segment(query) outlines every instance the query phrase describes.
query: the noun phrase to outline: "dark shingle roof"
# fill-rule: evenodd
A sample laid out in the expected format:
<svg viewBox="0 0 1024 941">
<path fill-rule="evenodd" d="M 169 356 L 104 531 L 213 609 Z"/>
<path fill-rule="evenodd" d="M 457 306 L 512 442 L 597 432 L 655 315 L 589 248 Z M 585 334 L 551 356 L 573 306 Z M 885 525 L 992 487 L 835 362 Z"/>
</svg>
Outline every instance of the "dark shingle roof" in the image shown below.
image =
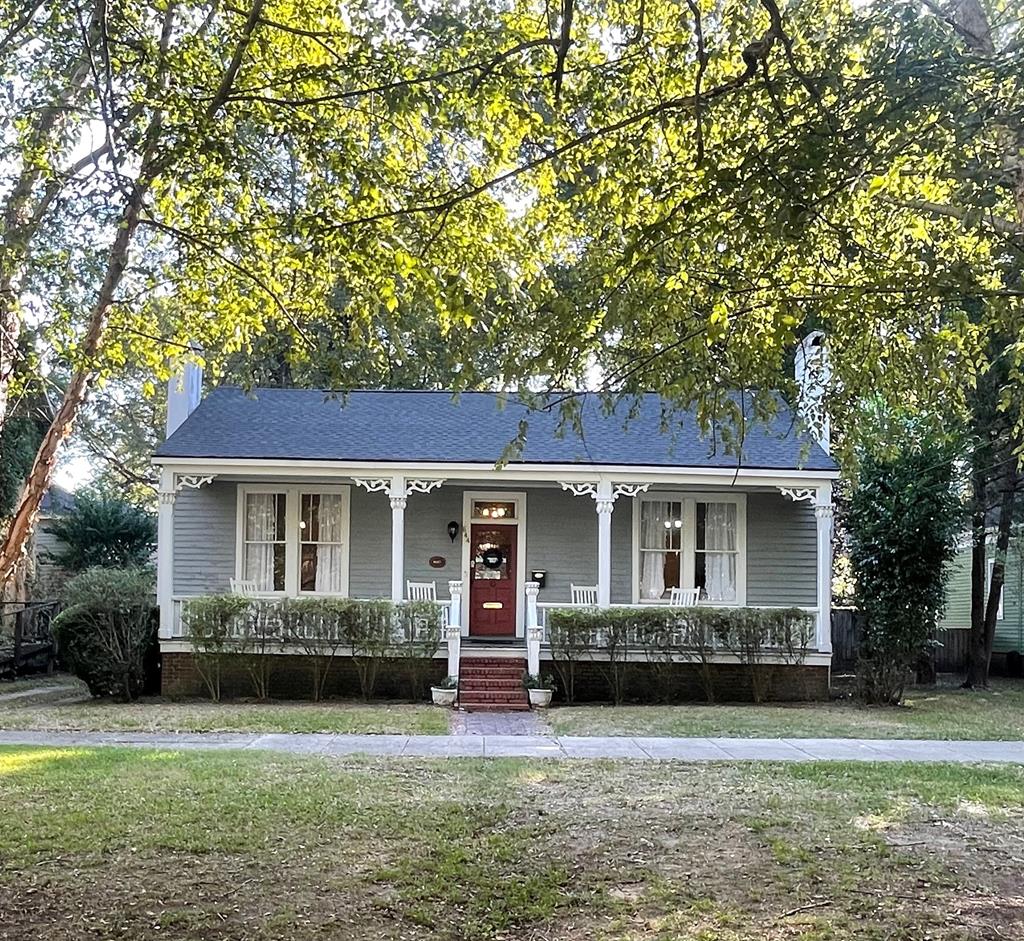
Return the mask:
<svg viewBox="0 0 1024 941">
<path fill-rule="evenodd" d="M 583 438 L 570 429 L 560 436 L 558 410 L 532 412 L 515 398 L 504 399 L 493 393 L 467 392 L 454 399 L 448 392 L 359 391 L 335 398 L 321 391 L 289 389 L 256 389 L 249 395 L 236 388 L 219 388 L 206 397 L 192 415 L 156 452 L 157 457 L 474 463 L 493 465 L 516 436 L 521 418 L 528 422 L 525 448 L 516 463 L 708 467 L 735 467 L 738 459 L 721 445 L 699 434 L 693 415 L 677 412 L 664 419 L 662 398 L 649 394 L 642 397 L 633 415 L 626 401 L 611 415 L 605 414 L 594 396 L 585 397 L 582 415 Z M 783 407 L 770 425 L 752 424 L 746 432 L 742 465 L 748 468 L 834 470 L 834 462 L 794 426 L 791 413 Z"/>
</svg>

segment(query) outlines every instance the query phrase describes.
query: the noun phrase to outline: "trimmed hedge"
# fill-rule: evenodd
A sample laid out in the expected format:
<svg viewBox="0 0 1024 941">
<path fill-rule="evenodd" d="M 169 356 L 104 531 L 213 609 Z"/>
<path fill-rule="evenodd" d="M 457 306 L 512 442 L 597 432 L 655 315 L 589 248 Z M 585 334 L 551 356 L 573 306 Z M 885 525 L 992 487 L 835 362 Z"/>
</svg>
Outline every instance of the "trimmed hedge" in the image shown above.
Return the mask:
<svg viewBox="0 0 1024 941">
<path fill-rule="evenodd" d="M 814 616 L 798 608 L 775 608 L 651 607 L 576 608 L 553 608 L 548 611 L 548 635 L 553 659 L 560 670 L 567 698 L 572 702 L 575 695 L 575 663 L 598 653 L 613 702 L 620 703 L 625 698 L 630 664 L 637 653 L 654 665 L 685 661 L 701 663 L 707 701 L 715 701 L 712 664 L 715 654 L 732 653 L 750 670 L 755 701 L 767 698 L 775 663 L 764 663 L 766 653 L 785 663 L 800 663 L 813 636 Z M 671 689 L 664 689 L 662 698 L 671 698 Z"/>
<path fill-rule="evenodd" d="M 395 603 L 384 600 L 360 600 L 337 598 L 288 598 L 277 601 L 228 594 L 189 599 L 182 616 L 195 650 L 197 667 L 212 698 L 220 699 L 220 680 L 225 656 L 244 656 L 256 697 L 265 698 L 269 687 L 272 659 L 263 655 L 298 646 L 306 655 L 310 666 L 313 699 L 322 699 L 333 660 L 342 649 L 350 648 L 359 673 L 361 690 L 365 698 L 373 697 L 380 663 L 386 659 L 399 659 L 406 664 L 411 698 L 420 698 L 427 685 L 422 661 L 432 658 L 441 644 L 443 606 L 434 602 Z"/>
</svg>

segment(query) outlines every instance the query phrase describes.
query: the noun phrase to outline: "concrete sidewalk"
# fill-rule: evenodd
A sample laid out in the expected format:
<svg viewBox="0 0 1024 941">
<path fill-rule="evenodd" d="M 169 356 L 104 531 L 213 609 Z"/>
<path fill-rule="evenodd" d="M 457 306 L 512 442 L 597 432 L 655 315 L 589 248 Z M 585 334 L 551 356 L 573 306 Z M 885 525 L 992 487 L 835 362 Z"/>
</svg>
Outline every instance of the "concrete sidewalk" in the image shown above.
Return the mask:
<svg viewBox="0 0 1024 941">
<path fill-rule="evenodd" d="M 774 739 L 532 736 L 526 735 L 456 735 L 434 736 L 314 734 L 86 732 L 57 733 L 0 731 L 0 745 L 27 745 L 57 747 L 123 746 L 191 750 L 214 749 L 243 749 L 332 756 L 353 755 L 381 755 L 403 757 L 513 757 L 563 759 L 596 759 L 665 760 L 689 762 L 726 761 L 890 761 L 1024 764 L 1024 742 L 836 739 Z"/>
</svg>

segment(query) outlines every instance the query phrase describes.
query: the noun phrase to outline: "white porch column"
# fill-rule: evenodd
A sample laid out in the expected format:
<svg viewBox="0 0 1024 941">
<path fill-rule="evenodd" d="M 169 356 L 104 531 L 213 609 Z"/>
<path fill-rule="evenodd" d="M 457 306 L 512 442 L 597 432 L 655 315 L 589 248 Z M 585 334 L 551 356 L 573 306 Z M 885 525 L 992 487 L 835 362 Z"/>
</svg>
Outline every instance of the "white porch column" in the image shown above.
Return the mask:
<svg viewBox="0 0 1024 941">
<path fill-rule="evenodd" d="M 157 578 L 157 598 L 159 610 L 159 626 L 158 635 L 160 639 L 170 639 L 173 635 L 174 621 L 173 598 L 173 513 L 175 498 L 175 474 L 167 469 L 161 469 L 159 489 Z"/>
<path fill-rule="evenodd" d="M 394 475 L 391 479 L 388 493 L 392 510 L 391 594 L 392 601 L 396 603 L 403 601 L 405 596 L 404 583 L 404 514 L 407 503 L 406 479 L 401 475 Z"/>
<path fill-rule="evenodd" d="M 817 606 L 818 610 L 816 646 L 819 652 L 832 653 L 831 624 L 832 572 L 833 564 L 832 529 L 833 510 L 832 497 L 832 485 L 830 481 L 818 487 L 814 507 L 816 519 L 817 543 Z"/>
<path fill-rule="evenodd" d="M 597 597 L 598 606 L 603 608 L 610 607 L 612 513 L 614 508 L 614 502 L 617 495 L 613 491 L 611 482 L 607 480 L 600 480 L 594 495 L 598 517 L 598 564 Z"/>
<path fill-rule="evenodd" d="M 533 676 L 538 675 L 540 670 L 540 648 L 542 640 L 543 628 L 539 626 L 537 603 L 539 588 L 539 582 L 529 581 L 525 583 L 526 605 L 526 615 L 527 665 L 527 672 Z"/>
<path fill-rule="evenodd" d="M 450 580 L 448 584 L 450 600 L 449 621 L 445 633 L 448 646 L 448 675 L 457 678 L 459 674 L 459 667 L 461 656 L 462 616 L 462 582 L 458 580 Z"/>
</svg>

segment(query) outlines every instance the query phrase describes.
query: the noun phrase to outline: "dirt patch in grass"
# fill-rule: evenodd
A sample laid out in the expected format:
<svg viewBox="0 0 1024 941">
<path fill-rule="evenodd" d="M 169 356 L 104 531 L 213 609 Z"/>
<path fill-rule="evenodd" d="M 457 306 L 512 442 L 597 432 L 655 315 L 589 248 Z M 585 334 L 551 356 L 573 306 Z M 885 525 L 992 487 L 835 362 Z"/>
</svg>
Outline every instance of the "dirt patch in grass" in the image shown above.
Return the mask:
<svg viewBox="0 0 1024 941">
<path fill-rule="evenodd" d="M 814 773 L 787 766 L 687 766 L 649 763 L 296 759 L 248 754 L 155 753 L 112 749 L 50 750 L 0 749 L 0 797 L 6 820 L 0 831 L 0 938 L 72 941 L 143 938 L 261 941 L 321 939 L 609 939 L 688 939 L 694 941 L 897 939 L 956 941 L 1021 936 L 1019 869 L 1024 770 L 889 765 L 884 768 L 832 766 Z"/>
</svg>

